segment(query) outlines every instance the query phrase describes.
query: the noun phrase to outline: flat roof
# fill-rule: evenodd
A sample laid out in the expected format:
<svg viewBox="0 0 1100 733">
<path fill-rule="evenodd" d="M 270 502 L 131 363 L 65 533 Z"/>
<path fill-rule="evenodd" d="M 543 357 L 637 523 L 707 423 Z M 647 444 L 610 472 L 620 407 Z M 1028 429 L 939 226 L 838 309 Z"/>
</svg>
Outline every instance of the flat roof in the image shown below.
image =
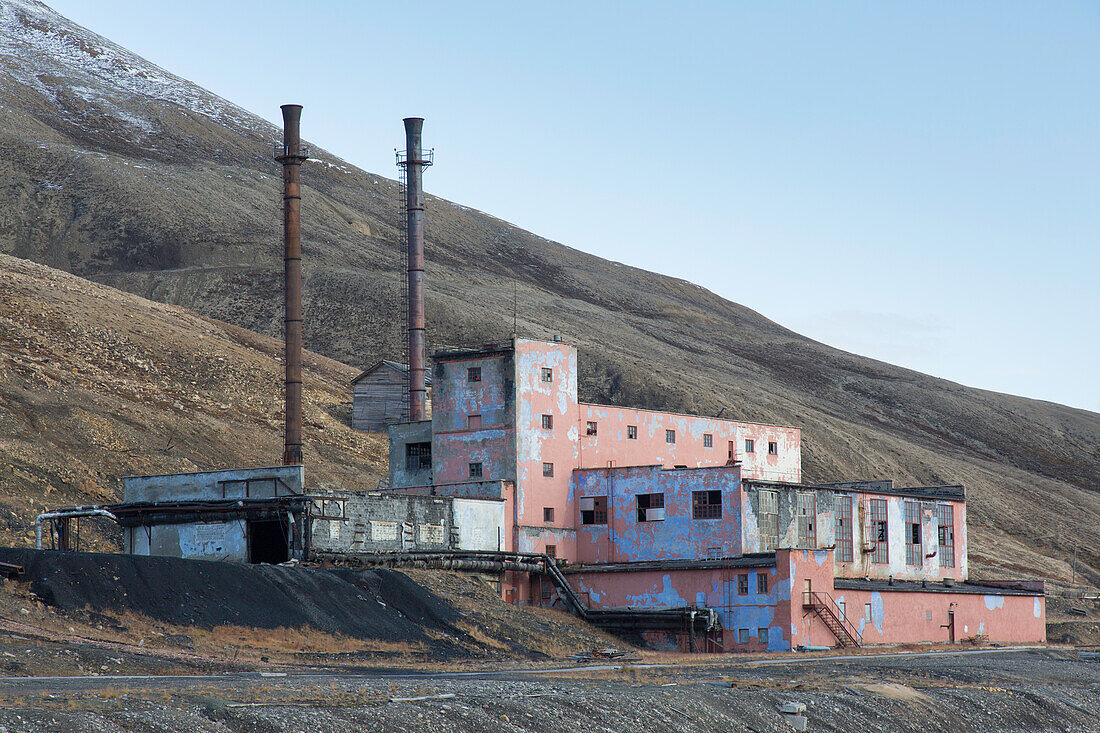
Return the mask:
<svg viewBox="0 0 1100 733">
<path fill-rule="evenodd" d="M 1041 596 L 1045 592 L 1040 581 L 990 581 L 989 584 L 978 582 L 960 581 L 948 586 L 940 581 L 913 581 L 868 579 L 834 578 L 834 588 L 838 590 L 867 590 L 887 592 L 922 592 L 967 594 Z"/>
<path fill-rule="evenodd" d="M 942 499 L 961 501 L 965 501 L 965 487 L 961 485 L 951 485 L 920 487 L 864 488 L 839 487 L 834 484 L 819 484 L 773 481 L 760 479 L 744 478 L 741 483 L 748 484 L 793 489 L 803 489 L 826 490 L 838 493 L 877 494 L 917 498 Z"/>
<path fill-rule="evenodd" d="M 693 570 L 714 569 L 771 567 L 775 565 L 775 553 L 752 553 L 737 557 L 702 559 L 676 559 L 626 562 L 620 563 L 602 563 L 581 565 L 571 564 L 560 569 L 564 573 L 588 573 L 635 572 L 670 570 Z"/>
</svg>

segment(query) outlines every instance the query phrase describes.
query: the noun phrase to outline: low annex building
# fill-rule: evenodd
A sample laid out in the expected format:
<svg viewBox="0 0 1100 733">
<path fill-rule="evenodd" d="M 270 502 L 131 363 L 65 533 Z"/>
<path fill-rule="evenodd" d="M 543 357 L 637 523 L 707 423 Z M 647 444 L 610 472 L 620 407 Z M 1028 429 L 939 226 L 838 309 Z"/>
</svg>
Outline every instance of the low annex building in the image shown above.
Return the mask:
<svg viewBox="0 0 1100 733">
<path fill-rule="evenodd" d="M 961 486 L 897 487 L 889 480 L 802 484 L 800 430 L 794 428 L 579 402 L 576 348 L 561 342 L 515 338 L 507 343 L 434 354 L 432 420 L 390 426 L 390 492 L 496 500 L 503 503 L 502 550 L 556 557 L 572 590 L 592 608 L 694 608 L 716 611 L 722 623 L 700 640 L 690 630 L 649 631 L 649 642 L 667 648 L 725 650 L 783 650 L 811 646 L 856 646 L 870 643 L 951 642 L 974 637 L 1000 642 L 1044 642 L 1045 610 L 1042 582 L 968 582 L 965 489 Z M 547 577 L 510 571 L 502 586 L 505 600 L 553 606 L 563 599 Z"/>
</svg>

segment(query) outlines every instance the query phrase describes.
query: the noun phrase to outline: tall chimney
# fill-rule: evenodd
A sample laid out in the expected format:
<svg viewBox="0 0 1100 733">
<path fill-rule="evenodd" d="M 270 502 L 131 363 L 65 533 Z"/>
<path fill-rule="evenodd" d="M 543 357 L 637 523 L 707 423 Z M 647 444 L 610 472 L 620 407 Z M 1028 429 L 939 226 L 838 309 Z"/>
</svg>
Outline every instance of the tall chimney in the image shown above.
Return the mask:
<svg viewBox="0 0 1100 733">
<path fill-rule="evenodd" d="M 406 144 L 405 166 L 407 179 L 406 191 L 407 239 L 408 314 L 409 416 L 410 421 L 426 420 L 425 339 L 425 319 L 423 286 L 424 266 L 423 168 L 431 163 L 423 159 L 422 135 L 423 118 L 405 118 Z"/>
<path fill-rule="evenodd" d="M 282 149 L 276 148 L 275 159 L 283 164 L 284 238 L 284 287 L 285 309 L 284 333 L 285 347 L 285 439 L 283 459 L 284 466 L 302 464 L 302 355 L 302 297 L 300 209 L 300 166 L 309 154 L 300 144 L 300 125 L 301 105 L 288 104 L 281 106 L 284 124 Z"/>
</svg>

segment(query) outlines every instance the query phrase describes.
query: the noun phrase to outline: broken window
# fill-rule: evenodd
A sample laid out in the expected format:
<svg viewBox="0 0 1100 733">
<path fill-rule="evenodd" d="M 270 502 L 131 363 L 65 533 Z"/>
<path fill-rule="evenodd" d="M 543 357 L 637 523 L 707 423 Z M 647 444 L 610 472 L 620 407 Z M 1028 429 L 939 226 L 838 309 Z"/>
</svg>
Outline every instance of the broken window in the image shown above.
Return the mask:
<svg viewBox="0 0 1100 733">
<path fill-rule="evenodd" d="M 482 478 L 483 474 L 483 468 L 481 462 L 476 462 L 472 463 L 469 463 L 469 478 Z"/>
<path fill-rule="evenodd" d="M 757 573 L 757 592 L 760 594 L 767 594 L 768 590 L 768 576 L 766 571 L 758 570 Z"/>
<path fill-rule="evenodd" d="M 816 549 L 816 499 L 814 493 L 800 492 L 797 496 L 797 512 L 796 516 L 798 539 L 798 547 L 802 549 Z"/>
<path fill-rule="evenodd" d="M 712 519 L 721 518 L 722 514 L 722 495 L 720 490 L 692 491 L 692 515 L 693 519 Z"/>
<path fill-rule="evenodd" d="M 636 496 L 637 504 L 637 522 L 661 521 L 665 519 L 664 498 L 664 493 L 654 493 L 650 494 L 640 494 Z"/>
<path fill-rule="evenodd" d="M 543 429 L 552 429 L 553 425 L 553 416 L 550 414 L 543 414 L 541 417 L 541 425 Z"/>
<path fill-rule="evenodd" d="M 953 506 L 949 504 L 938 504 L 937 509 L 937 519 L 938 551 L 939 563 L 941 567 L 955 567 L 953 512 Z"/>
<path fill-rule="evenodd" d="M 473 430 L 480 429 L 482 425 L 482 417 L 480 414 L 468 415 L 467 428 Z"/>
<path fill-rule="evenodd" d="M 597 436 L 597 422 L 593 421 L 587 421 L 586 428 L 586 435 L 591 436 Z"/>
<path fill-rule="evenodd" d="M 554 508 L 550 507 L 545 507 L 543 512 L 544 516 L 544 522 L 554 522 Z"/>
<path fill-rule="evenodd" d="M 906 553 L 906 564 L 920 566 L 923 562 L 923 555 L 921 529 L 921 512 L 920 503 L 916 501 L 905 501 Z"/>
<path fill-rule="evenodd" d="M 835 550 L 835 561 L 840 562 L 853 562 L 853 521 L 852 517 L 853 505 L 852 496 L 839 496 L 836 503 Z"/>
<path fill-rule="evenodd" d="M 709 448 L 713 447 L 713 434 L 703 434 L 703 444 L 705 448 Z"/>
<path fill-rule="evenodd" d="M 889 563 L 889 542 L 886 499 L 870 499 L 870 538 L 874 545 L 874 549 L 871 560 L 873 563 L 884 564 Z"/>
<path fill-rule="evenodd" d="M 754 453 L 754 440 L 750 439 L 745 439 L 745 453 Z"/>
<path fill-rule="evenodd" d="M 541 368 L 541 381 L 549 383 L 553 381 L 553 372 L 552 368 Z"/>
<path fill-rule="evenodd" d="M 582 525 L 607 525 L 607 496 L 596 496 L 594 497 L 583 497 L 580 499 L 581 521 Z"/>
<path fill-rule="evenodd" d="M 637 439 L 637 426 L 629 425 L 631 426 L 627 426 L 627 439 Z"/>
<path fill-rule="evenodd" d="M 481 382 L 481 367 L 469 367 L 467 373 L 467 382 Z"/>
<path fill-rule="evenodd" d="M 673 444 L 676 442 L 676 434 L 675 430 L 666 429 L 666 443 Z"/>
<path fill-rule="evenodd" d="M 547 462 L 543 462 L 543 477 L 553 477 L 554 473 L 554 468 L 553 463 Z"/>
<path fill-rule="evenodd" d="M 759 491 L 759 518 L 760 552 L 770 552 L 775 550 L 778 544 L 778 494 L 774 491 Z"/>
<path fill-rule="evenodd" d="M 778 446 L 777 442 L 768 442 L 768 455 L 778 455 Z"/>
<path fill-rule="evenodd" d="M 422 442 L 420 443 L 412 443 L 406 444 L 406 470 L 415 471 L 431 468 L 431 448 L 432 444 L 429 442 Z"/>
<path fill-rule="evenodd" d="M 758 630 L 758 639 L 759 643 L 766 645 L 769 640 L 768 635 L 769 629 L 766 627 L 759 627 Z"/>
<path fill-rule="evenodd" d="M 737 585 L 738 595 L 744 596 L 748 594 L 749 583 L 747 573 L 738 575 Z"/>
<path fill-rule="evenodd" d="M 737 639 L 738 643 L 743 644 L 749 643 L 749 631 L 747 628 L 738 629 L 737 635 Z"/>
</svg>

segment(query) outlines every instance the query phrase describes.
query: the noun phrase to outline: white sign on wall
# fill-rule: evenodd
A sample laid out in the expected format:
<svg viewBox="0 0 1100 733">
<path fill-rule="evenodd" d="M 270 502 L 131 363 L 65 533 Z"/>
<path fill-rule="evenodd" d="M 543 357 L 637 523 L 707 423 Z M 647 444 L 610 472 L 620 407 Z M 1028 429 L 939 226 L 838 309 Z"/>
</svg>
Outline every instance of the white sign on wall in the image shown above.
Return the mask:
<svg viewBox="0 0 1100 733">
<path fill-rule="evenodd" d="M 373 542 L 393 542 L 397 540 L 397 523 L 385 521 L 371 521 L 371 538 Z"/>
</svg>

